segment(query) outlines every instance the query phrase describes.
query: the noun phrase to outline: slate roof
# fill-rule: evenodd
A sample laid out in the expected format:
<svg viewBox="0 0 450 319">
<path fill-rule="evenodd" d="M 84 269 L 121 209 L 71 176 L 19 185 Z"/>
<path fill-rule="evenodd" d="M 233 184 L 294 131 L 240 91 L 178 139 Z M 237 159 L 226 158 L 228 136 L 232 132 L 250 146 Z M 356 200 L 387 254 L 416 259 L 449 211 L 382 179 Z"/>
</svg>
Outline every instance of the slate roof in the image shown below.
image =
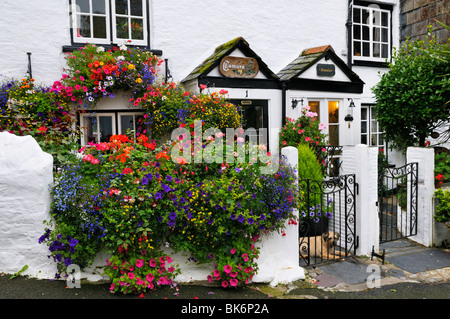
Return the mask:
<svg viewBox="0 0 450 319">
<path fill-rule="evenodd" d="M 202 75 L 206 75 L 219 64 L 221 59 L 226 56 L 231 54 L 235 49 L 241 50 L 246 56 L 255 58 L 258 61 L 259 69 L 264 75 L 269 78 L 278 79 L 277 75 L 268 68 L 268 67 L 254 51 L 250 48 L 248 43 L 243 37 L 238 37 L 234 39 L 221 45 L 216 48 L 213 54 L 206 59 L 192 71 L 189 75 L 184 78 L 181 82 L 182 83 L 195 79 Z"/>
<path fill-rule="evenodd" d="M 292 79 L 297 77 L 308 69 L 318 61 L 324 57 L 329 58 L 349 77 L 352 82 L 362 82 L 358 75 L 351 70 L 344 61 L 337 56 L 333 49 L 329 44 L 322 46 L 311 48 L 305 50 L 295 59 L 280 71 L 277 74 L 280 80 L 288 81 Z"/>
</svg>

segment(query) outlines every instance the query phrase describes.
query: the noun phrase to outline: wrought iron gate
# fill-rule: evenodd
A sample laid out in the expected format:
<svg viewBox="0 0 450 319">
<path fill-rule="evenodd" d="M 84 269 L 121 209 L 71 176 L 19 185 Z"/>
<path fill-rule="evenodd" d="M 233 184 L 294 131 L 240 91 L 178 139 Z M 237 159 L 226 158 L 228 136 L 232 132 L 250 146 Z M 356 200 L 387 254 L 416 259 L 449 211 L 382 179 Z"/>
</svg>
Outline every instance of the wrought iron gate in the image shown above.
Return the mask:
<svg viewBox="0 0 450 319">
<path fill-rule="evenodd" d="M 299 210 L 299 215 L 300 219 L 299 223 L 300 265 L 305 265 L 318 264 L 330 260 L 340 259 L 355 254 L 357 246 L 357 237 L 355 233 L 356 225 L 356 207 L 355 198 L 357 186 L 354 174 L 349 174 L 336 177 L 323 181 L 317 181 L 306 179 L 299 180 L 299 187 L 303 195 L 302 205 Z"/>
<path fill-rule="evenodd" d="M 400 167 L 384 166 L 379 168 L 378 198 L 378 202 L 380 226 L 380 243 L 397 240 L 403 238 L 409 237 L 417 234 L 417 207 L 418 185 L 418 163 L 410 163 Z"/>
</svg>

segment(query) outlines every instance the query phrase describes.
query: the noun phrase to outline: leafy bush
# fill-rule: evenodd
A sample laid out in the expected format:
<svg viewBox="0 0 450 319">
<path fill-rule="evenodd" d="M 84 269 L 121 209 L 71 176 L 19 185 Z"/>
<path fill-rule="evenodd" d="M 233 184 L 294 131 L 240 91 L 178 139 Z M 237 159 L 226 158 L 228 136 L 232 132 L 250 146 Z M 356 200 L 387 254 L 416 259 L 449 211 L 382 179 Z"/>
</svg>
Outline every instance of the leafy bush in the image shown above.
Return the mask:
<svg viewBox="0 0 450 319">
<path fill-rule="evenodd" d="M 450 191 L 446 190 L 439 189 L 435 191 L 435 197 L 436 197 L 438 201 L 438 205 L 436 207 L 436 211 L 434 217 L 437 222 L 449 222 L 450 220 Z"/>
</svg>

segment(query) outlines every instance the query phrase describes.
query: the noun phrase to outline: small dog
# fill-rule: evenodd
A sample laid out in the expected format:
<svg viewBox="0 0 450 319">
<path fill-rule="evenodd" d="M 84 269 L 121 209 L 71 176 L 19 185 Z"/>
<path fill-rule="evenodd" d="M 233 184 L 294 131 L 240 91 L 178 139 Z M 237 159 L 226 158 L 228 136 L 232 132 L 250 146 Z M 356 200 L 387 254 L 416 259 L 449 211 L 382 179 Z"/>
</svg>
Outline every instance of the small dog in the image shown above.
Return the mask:
<svg viewBox="0 0 450 319">
<path fill-rule="evenodd" d="M 300 253 L 303 258 L 314 257 L 312 256 L 320 257 L 326 259 L 339 259 L 345 257 L 345 252 L 335 251 L 334 248 L 337 244 L 340 237 L 339 233 L 329 231 L 329 232 L 324 233 L 320 236 L 308 237 L 300 237 Z M 310 254 L 308 254 L 308 241 L 309 243 L 309 248 Z"/>
</svg>

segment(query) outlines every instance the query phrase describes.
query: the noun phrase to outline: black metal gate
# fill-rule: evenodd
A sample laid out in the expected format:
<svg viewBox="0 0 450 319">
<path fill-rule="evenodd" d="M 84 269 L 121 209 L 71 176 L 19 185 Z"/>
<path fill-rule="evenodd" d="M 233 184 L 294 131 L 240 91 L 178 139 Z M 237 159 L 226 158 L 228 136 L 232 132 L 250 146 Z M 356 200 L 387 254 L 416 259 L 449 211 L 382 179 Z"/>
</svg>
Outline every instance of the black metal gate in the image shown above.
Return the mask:
<svg viewBox="0 0 450 319">
<path fill-rule="evenodd" d="M 385 166 L 380 167 L 379 172 L 378 195 L 378 202 L 380 226 L 380 243 L 392 241 L 412 236 L 417 234 L 417 208 L 418 186 L 418 163 L 410 163 L 401 167 Z"/>
<path fill-rule="evenodd" d="M 322 263 L 329 260 L 335 260 L 355 254 L 357 246 L 357 237 L 355 233 L 356 227 L 356 207 L 355 198 L 357 186 L 354 174 L 349 174 L 336 177 L 323 181 L 317 181 L 306 179 L 299 179 L 299 188 L 303 195 L 303 199 L 302 204 L 299 210 L 299 224 L 300 266 Z"/>
</svg>

